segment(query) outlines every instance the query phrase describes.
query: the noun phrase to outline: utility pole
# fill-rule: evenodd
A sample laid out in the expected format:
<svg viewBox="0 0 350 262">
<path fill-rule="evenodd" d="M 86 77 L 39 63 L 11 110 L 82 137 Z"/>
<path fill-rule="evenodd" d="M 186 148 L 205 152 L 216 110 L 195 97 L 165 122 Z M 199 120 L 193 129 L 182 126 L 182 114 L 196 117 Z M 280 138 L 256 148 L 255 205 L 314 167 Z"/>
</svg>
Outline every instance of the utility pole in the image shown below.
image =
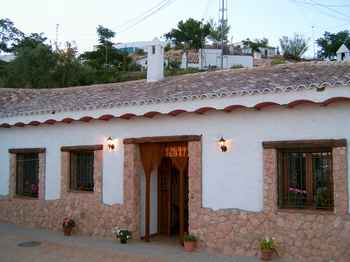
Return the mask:
<svg viewBox="0 0 350 262">
<path fill-rule="evenodd" d="M 58 46 L 59 34 L 59 24 L 56 24 L 56 33 L 55 46 L 56 52 L 58 50 Z"/>
<path fill-rule="evenodd" d="M 314 31 L 315 27 L 316 26 L 312 26 L 312 35 L 313 49 L 313 59 L 316 59 L 316 54 L 315 39 L 315 29 Z"/>
<path fill-rule="evenodd" d="M 219 10 L 221 13 L 221 69 L 223 69 L 224 65 L 223 67 L 224 50 L 224 40 L 225 22 L 225 13 L 227 10 L 225 6 L 225 0 L 221 0 L 221 8 Z"/>
</svg>

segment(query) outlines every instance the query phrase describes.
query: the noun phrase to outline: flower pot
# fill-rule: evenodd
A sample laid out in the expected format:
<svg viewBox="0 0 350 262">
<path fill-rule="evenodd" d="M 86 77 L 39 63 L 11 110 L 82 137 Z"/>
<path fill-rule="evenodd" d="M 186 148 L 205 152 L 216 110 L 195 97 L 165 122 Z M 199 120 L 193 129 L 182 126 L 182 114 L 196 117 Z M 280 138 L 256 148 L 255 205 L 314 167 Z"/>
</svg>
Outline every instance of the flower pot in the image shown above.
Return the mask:
<svg viewBox="0 0 350 262">
<path fill-rule="evenodd" d="M 65 227 L 63 228 L 64 232 L 64 235 L 67 236 L 71 236 L 72 232 L 72 229 L 74 228 L 70 227 Z"/>
<path fill-rule="evenodd" d="M 272 260 L 273 250 L 261 250 L 261 254 L 260 257 L 262 261 L 270 261 Z"/>
<path fill-rule="evenodd" d="M 127 244 L 127 238 L 120 238 L 120 243 L 123 244 Z"/>
<path fill-rule="evenodd" d="M 184 247 L 185 251 L 190 252 L 194 251 L 196 244 L 196 242 L 194 241 L 184 241 Z"/>
</svg>

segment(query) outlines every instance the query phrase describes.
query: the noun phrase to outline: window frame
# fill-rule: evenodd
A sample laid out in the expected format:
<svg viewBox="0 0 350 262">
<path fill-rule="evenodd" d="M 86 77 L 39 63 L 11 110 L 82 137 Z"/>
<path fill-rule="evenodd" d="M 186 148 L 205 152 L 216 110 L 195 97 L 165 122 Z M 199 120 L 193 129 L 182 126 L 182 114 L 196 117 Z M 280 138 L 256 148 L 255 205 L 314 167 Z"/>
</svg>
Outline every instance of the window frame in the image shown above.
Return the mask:
<svg viewBox="0 0 350 262">
<path fill-rule="evenodd" d="M 40 163 L 39 162 L 40 160 L 39 153 L 35 152 L 27 152 L 25 153 L 16 153 L 16 159 L 15 186 L 15 195 L 19 197 L 23 197 L 37 199 L 39 198 L 39 179 L 40 175 L 39 168 Z M 31 185 L 33 187 L 34 184 L 37 188 L 36 192 L 35 196 L 32 191 L 32 193 L 28 193 L 25 189 L 25 185 L 24 185 L 27 178 L 26 177 L 31 173 L 35 176 L 30 179 L 36 181 L 36 183 Z M 26 165 L 24 161 L 31 161 L 35 162 L 30 164 L 32 165 Z M 30 156 L 34 157 L 31 159 L 27 159 L 25 158 L 29 156 Z M 27 170 L 28 167 L 33 168 L 35 169 L 33 170 Z M 19 170 L 22 170 L 22 174 L 20 174 Z M 22 165 L 24 166 L 20 166 L 20 163 L 24 164 Z"/>
<path fill-rule="evenodd" d="M 69 169 L 68 180 L 69 182 L 68 187 L 70 192 L 79 192 L 94 193 L 95 191 L 95 163 L 94 165 L 95 159 L 95 151 L 93 150 L 73 150 L 69 152 Z M 77 176 L 82 174 L 77 173 L 73 174 L 72 170 L 73 168 L 73 164 L 76 165 L 76 163 L 73 163 L 74 159 L 73 160 L 73 155 L 78 155 L 79 153 L 88 154 L 86 153 L 92 154 L 92 160 L 91 167 L 87 168 L 91 170 L 90 178 L 89 176 L 88 180 L 91 179 L 92 185 L 92 190 L 88 190 L 80 189 L 73 185 L 73 175 Z M 79 177 L 75 177 L 75 181 L 77 181 Z"/>
<path fill-rule="evenodd" d="M 96 178 L 97 180 L 96 174 L 97 170 L 96 169 L 100 165 L 95 161 L 99 161 L 99 157 L 96 153 L 103 150 L 103 146 L 104 145 L 101 144 L 97 145 L 89 145 L 67 146 L 62 146 L 61 148 L 61 152 L 67 154 L 67 157 L 65 161 L 67 161 L 66 168 L 63 169 L 65 170 L 63 174 L 65 178 L 64 181 L 65 181 L 63 185 L 64 191 L 62 192 L 75 193 L 84 193 L 91 194 L 95 193 L 99 191 L 97 183 Z M 91 191 L 75 189 L 71 187 L 71 155 L 72 153 L 76 153 L 79 152 L 91 152 L 93 155 L 92 165 L 92 170 L 93 190 Z"/>
<path fill-rule="evenodd" d="M 10 177 L 10 188 L 9 192 L 11 197 L 25 198 L 26 199 L 37 200 L 44 199 L 44 194 L 45 168 L 44 169 L 45 163 L 45 158 L 46 148 L 12 148 L 8 150 L 10 157 L 10 164 L 11 168 Z M 22 193 L 18 192 L 18 154 L 37 154 L 37 160 L 36 158 L 37 164 L 36 170 L 37 180 L 37 196 L 32 196 Z"/>
<path fill-rule="evenodd" d="M 334 186 L 333 163 L 333 156 L 332 147 L 314 146 L 309 146 L 305 145 L 305 147 L 300 146 L 296 147 L 281 148 L 277 149 L 277 205 L 278 209 L 283 210 L 288 210 L 319 211 L 334 211 Z M 286 188 L 286 181 L 288 181 L 288 173 L 286 165 L 288 160 L 283 155 L 287 153 L 299 153 L 306 154 L 305 163 L 305 188 L 309 195 L 306 199 L 306 205 L 303 207 L 291 206 L 286 203 L 285 196 L 289 194 Z M 330 165 L 329 169 L 330 175 L 329 180 L 330 194 L 330 198 L 329 200 L 331 203 L 329 207 L 322 208 L 318 208 L 315 206 L 314 191 L 314 185 L 312 157 L 312 153 L 330 153 Z M 311 194 L 312 200 L 310 197 Z M 281 185 L 283 182 L 283 186 Z"/>
</svg>

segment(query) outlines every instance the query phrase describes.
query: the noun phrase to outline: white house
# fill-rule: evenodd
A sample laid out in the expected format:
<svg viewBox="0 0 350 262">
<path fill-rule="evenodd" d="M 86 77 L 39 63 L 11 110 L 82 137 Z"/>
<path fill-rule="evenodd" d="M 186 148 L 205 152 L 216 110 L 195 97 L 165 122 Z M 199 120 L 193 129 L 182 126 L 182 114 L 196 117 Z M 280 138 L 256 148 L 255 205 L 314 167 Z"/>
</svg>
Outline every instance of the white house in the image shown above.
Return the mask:
<svg viewBox="0 0 350 262">
<path fill-rule="evenodd" d="M 201 49 L 197 52 L 189 52 L 186 57 L 186 53 L 183 53 L 181 65 L 181 68 L 186 68 L 186 65 L 191 68 L 205 69 L 212 68 L 221 68 L 221 59 L 222 49 Z M 223 68 L 228 69 L 232 67 L 239 66 L 247 68 L 253 67 L 253 57 L 250 55 L 223 55 Z M 186 63 L 188 59 L 188 64 Z"/>
<path fill-rule="evenodd" d="M 198 237 L 198 247 L 217 253 L 228 255 L 255 255 L 258 248 L 258 241 L 265 236 L 275 237 L 281 256 L 296 261 L 347 261 L 350 256 L 349 173 L 348 164 L 350 156 L 347 146 L 350 136 L 350 66 L 345 63 L 300 63 L 253 69 L 226 70 L 163 78 L 163 48 L 155 43 L 149 51 L 148 80 L 57 89 L 0 89 L 0 221 L 61 231 L 63 217 L 71 217 L 77 222 L 76 233 L 111 237 L 111 229 L 116 226 L 130 230 L 134 237 L 152 241 L 152 234 L 177 235 L 182 241 L 185 231 Z"/>
<path fill-rule="evenodd" d="M 0 60 L 6 62 L 10 62 L 14 60 L 15 59 L 15 55 L 13 54 L 2 54 L 4 55 L 0 55 Z"/>
<path fill-rule="evenodd" d="M 260 47 L 258 51 L 257 52 L 253 52 L 253 50 L 249 47 L 244 46 L 243 42 L 236 42 L 238 43 L 234 43 L 228 47 L 231 53 L 236 53 L 234 52 L 240 53 L 246 55 L 251 55 L 256 59 L 261 59 L 272 58 L 278 55 L 279 55 L 279 51 L 278 47 Z"/>
<path fill-rule="evenodd" d="M 338 48 L 337 55 L 337 61 L 350 61 L 350 49 L 344 42 L 344 45 L 343 43 L 339 49 Z"/>
</svg>

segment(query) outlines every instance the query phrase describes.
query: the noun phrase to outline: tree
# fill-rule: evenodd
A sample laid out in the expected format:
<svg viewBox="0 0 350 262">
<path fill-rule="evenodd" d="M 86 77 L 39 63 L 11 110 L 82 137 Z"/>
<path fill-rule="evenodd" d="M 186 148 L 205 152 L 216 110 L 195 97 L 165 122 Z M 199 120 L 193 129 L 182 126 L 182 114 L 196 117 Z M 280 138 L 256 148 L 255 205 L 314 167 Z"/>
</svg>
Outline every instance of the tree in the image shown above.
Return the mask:
<svg viewBox="0 0 350 262">
<path fill-rule="evenodd" d="M 184 22 L 180 21 L 177 26 L 177 28 L 172 29 L 169 33 L 165 34 L 166 38 L 174 42 L 177 48 L 183 49 L 187 55 L 189 49 L 193 49 L 197 50 L 203 47 L 204 45 L 205 38 L 210 34 L 211 30 L 211 25 L 208 23 L 203 23 L 202 21 L 198 21 L 192 18 L 190 18 Z M 186 63 L 186 68 L 188 67 L 188 63 Z"/>
<path fill-rule="evenodd" d="M 337 33 L 331 33 L 326 31 L 322 37 L 316 40 L 316 41 L 318 45 L 321 49 L 319 52 L 319 57 L 324 58 L 334 59 L 337 51 L 343 43 L 348 44 L 350 44 L 350 34 L 348 30 L 344 30 Z"/>
<path fill-rule="evenodd" d="M 251 52 L 260 52 L 260 48 L 264 48 L 269 47 L 268 39 L 266 38 L 251 40 L 248 37 L 247 39 L 242 41 L 244 46 L 249 48 L 253 51 Z"/>
<path fill-rule="evenodd" d="M 56 51 L 57 61 L 54 74 L 54 79 L 58 86 L 62 87 L 67 86 L 72 86 L 85 84 L 89 84 L 93 83 L 94 74 L 96 73 L 95 70 L 90 67 L 84 65 L 80 63 L 79 59 L 77 57 L 77 47 L 73 46 L 70 42 L 66 42 L 65 47 Z"/>
<path fill-rule="evenodd" d="M 286 36 L 284 36 L 280 39 L 280 43 L 283 54 L 283 56 L 287 59 L 301 60 L 301 58 L 308 48 L 308 42 L 302 35 L 296 34 L 295 34 L 293 38 L 290 38 Z"/>
<path fill-rule="evenodd" d="M 24 35 L 25 34 L 15 27 L 13 22 L 9 19 L 5 18 L 6 19 L 0 19 L 0 51 L 7 52 L 11 52 L 12 50 L 13 45 L 23 38 Z"/>
<path fill-rule="evenodd" d="M 4 82 L 7 87 L 30 88 L 48 88 L 54 86 L 53 76 L 56 65 L 57 58 L 51 47 L 47 45 L 43 42 L 47 39 L 40 34 L 33 34 L 24 38 L 13 48 L 17 58 L 7 64 L 6 69 Z"/>
<path fill-rule="evenodd" d="M 182 48 L 187 50 L 190 49 L 195 49 L 197 50 L 203 47 L 205 38 L 210 34 L 211 29 L 211 25 L 208 23 L 204 23 L 191 18 L 184 22 L 182 21 L 178 22 L 177 28 L 171 30 L 169 33 L 165 34 L 165 36 L 168 40 L 172 40 L 178 48 Z"/>
<path fill-rule="evenodd" d="M 112 45 L 112 43 L 111 39 L 115 37 L 115 32 L 107 28 L 102 26 L 103 25 L 99 25 L 97 28 L 98 40 L 100 44 L 104 45 L 109 44 L 107 45 Z"/>
<path fill-rule="evenodd" d="M 222 37 L 223 36 L 224 43 L 225 42 L 227 42 L 228 38 L 229 30 L 230 32 L 230 27 L 228 24 L 227 20 L 225 20 L 223 24 L 223 29 L 221 24 L 216 24 L 213 19 L 209 21 L 211 27 L 210 30 L 209 38 L 215 43 L 217 47 L 219 47 L 221 43 Z"/>
</svg>

